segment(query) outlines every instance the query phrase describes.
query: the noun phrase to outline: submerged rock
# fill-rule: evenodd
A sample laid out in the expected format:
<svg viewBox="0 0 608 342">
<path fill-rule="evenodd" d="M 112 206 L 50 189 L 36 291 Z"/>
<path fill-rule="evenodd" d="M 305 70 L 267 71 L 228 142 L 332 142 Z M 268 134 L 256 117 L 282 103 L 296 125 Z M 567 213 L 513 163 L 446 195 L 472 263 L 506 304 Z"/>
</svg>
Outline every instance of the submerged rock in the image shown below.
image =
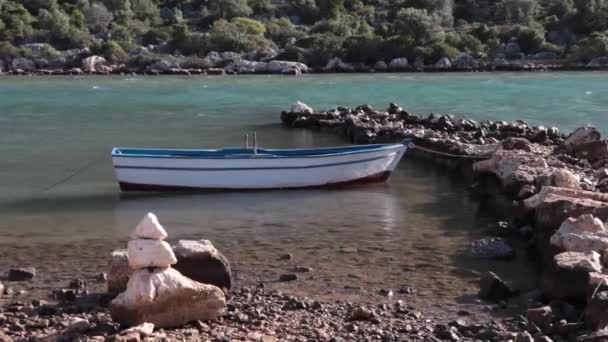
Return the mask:
<svg viewBox="0 0 608 342">
<path fill-rule="evenodd" d="M 173 268 L 150 270 L 144 269 L 134 272 L 128 282 L 127 289 L 111 302 L 110 311 L 114 320 L 125 326 L 134 326 L 149 322 L 160 328 L 178 327 L 195 320 L 207 320 L 216 319 L 225 312 L 225 295 L 217 286 L 198 283 L 184 276 Z"/>
<path fill-rule="evenodd" d="M 515 253 L 514 249 L 502 238 L 486 238 L 478 240 L 472 242 L 470 248 L 471 255 L 482 258 L 499 259 L 511 259 L 514 257 Z"/>
<path fill-rule="evenodd" d="M 483 299 L 492 300 L 496 301 L 510 298 L 513 294 L 513 290 L 499 277 L 495 273 L 491 272 L 486 272 L 480 280 L 480 286 L 479 297 Z"/>
<path fill-rule="evenodd" d="M 8 280 L 11 281 L 23 281 L 33 279 L 36 275 L 36 269 L 33 267 L 25 267 L 23 268 L 15 268 L 9 269 L 8 276 Z"/>
</svg>

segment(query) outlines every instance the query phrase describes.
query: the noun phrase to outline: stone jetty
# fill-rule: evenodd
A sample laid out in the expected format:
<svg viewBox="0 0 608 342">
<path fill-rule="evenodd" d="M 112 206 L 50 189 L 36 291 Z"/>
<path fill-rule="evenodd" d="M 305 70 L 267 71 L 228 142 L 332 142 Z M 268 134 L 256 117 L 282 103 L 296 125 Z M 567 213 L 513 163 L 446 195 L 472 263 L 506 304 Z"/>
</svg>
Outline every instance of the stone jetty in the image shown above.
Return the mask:
<svg viewBox="0 0 608 342">
<path fill-rule="evenodd" d="M 411 138 L 414 144 L 409 151 L 410 157 L 430 159 L 445 165 L 458 165 L 459 169 L 472 176 L 472 189 L 511 201 L 514 231 L 529 231 L 520 238 L 529 240 L 529 254 L 539 262 L 541 273 L 540 290 L 552 313 L 546 314 L 547 309 L 530 308 L 529 316 L 533 319 L 540 317 L 541 323 L 529 322 L 529 332 L 539 336 L 545 333 L 557 339 L 575 339 L 584 329 L 599 330 L 581 335 L 579 340 L 598 341 L 604 336 L 608 336 L 608 326 L 608 232 L 604 224 L 608 218 L 608 140 L 602 139 L 600 131 L 593 127 L 581 127 L 568 134 L 561 133 L 556 127 L 535 126 L 520 120 L 512 122 L 485 120 L 481 122 L 448 114 L 433 113 L 424 116 L 413 113 L 392 102 L 385 110 L 377 110 L 368 105 L 361 105 L 353 108 L 341 107 L 317 112 L 306 104 L 299 102 L 280 114 L 283 124 L 288 127 L 318 130 L 339 134 L 354 143 L 394 143 Z M 483 298 L 507 298 L 512 295 L 493 296 L 494 288 L 505 288 L 504 281 L 494 274 L 488 274 L 481 280 Z M 566 306 L 580 315 L 564 315 L 557 306 L 562 309 Z"/>
<path fill-rule="evenodd" d="M 226 308 L 226 301 L 224 293 L 221 289 L 213 285 L 200 283 L 185 276 L 170 266 L 177 263 L 177 259 L 170 246 L 167 242 L 163 241 L 168 235 L 154 214 L 148 213 L 131 233 L 127 251 L 128 263 L 133 270 L 126 285 L 126 290 L 118 295 L 110 304 L 110 311 L 112 319 L 124 326 L 129 327 L 150 323 L 159 328 L 182 326 L 191 321 L 215 319 L 222 315 Z"/>
</svg>

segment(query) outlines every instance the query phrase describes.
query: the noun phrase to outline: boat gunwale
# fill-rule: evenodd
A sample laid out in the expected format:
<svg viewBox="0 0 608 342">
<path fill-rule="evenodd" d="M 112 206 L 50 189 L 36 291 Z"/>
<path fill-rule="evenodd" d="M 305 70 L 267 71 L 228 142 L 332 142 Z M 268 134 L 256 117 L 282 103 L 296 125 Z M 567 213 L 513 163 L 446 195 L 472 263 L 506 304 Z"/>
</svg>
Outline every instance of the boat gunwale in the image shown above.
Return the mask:
<svg viewBox="0 0 608 342">
<path fill-rule="evenodd" d="M 334 150 L 343 148 L 345 151 L 341 152 L 321 154 L 281 155 L 270 154 L 279 149 L 259 149 L 263 153 L 256 154 L 252 153 L 244 154 L 228 153 L 224 154 L 203 156 L 204 155 L 194 156 L 174 155 L 168 154 L 164 155 L 140 154 L 116 153 L 122 149 L 132 150 L 169 152 L 171 151 L 204 152 L 219 153 L 224 149 L 156 149 L 138 148 L 116 147 L 112 148 L 112 157 L 123 158 L 150 158 L 173 159 L 180 159 L 184 160 L 193 159 L 281 159 L 308 158 L 322 158 L 342 156 L 382 151 L 386 151 L 407 146 L 411 140 L 406 139 L 401 143 L 391 144 L 352 145 L 343 147 L 307 148 L 285 149 L 280 151 L 298 151 L 315 150 L 319 151 L 328 150 Z M 363 148 L 359 150 L 351 150 L 356 147 Z"/>
</svg>

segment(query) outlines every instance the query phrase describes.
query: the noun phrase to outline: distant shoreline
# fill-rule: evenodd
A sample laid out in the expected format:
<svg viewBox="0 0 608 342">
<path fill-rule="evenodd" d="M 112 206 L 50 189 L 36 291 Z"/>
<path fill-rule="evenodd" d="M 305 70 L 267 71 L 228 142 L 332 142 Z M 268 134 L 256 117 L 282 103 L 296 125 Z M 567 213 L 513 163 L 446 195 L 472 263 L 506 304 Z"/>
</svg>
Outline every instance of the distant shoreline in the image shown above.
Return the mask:
<svg viewBox="0 0 608 342">
<path fill-rule="evenodd" d="M 242 73 L 223 70 L 225 69 L 184 69 L 161 71 L 140 71 L 118 70 L 110 72 L 84 72 L 80 70 L 46 70 L 42 69 L 34 71 L 25 71 L 19 70 L 0 73 L 0 77 L 21 76 L 130 76 L 223 76 L 260 75 L 299 76 L 286 73 L 272 73 L 268 72 L 252 73 Z M 305 74 L 315 75 L 360 74 L 402 74 L 447 73 L 476 73 L 507 72 L 527 73 L 540 72 L 587 72 L 608 71 L 608 66 L 603 67 L 573 66 L 537 65 L 532 67 L 524 66 L 519 67 L 511 65 L 506 67 L 477 68 L 473 69 L 469 68 L 442 68 L 430 67 L 393 71 L 384 70 L 380 71 L 329 72 L 320 70 L 314 70 Z"/>
</svg>

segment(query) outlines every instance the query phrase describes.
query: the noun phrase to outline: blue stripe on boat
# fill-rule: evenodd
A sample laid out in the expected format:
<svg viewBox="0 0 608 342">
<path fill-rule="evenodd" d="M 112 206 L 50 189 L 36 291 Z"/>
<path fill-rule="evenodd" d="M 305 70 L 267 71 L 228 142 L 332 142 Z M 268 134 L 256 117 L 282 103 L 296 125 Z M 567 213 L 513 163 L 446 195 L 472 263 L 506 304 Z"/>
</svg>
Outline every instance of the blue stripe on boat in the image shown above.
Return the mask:
<svg viewBox="0 0 608 342">
<path fill-rule="evenodd" d="M 324 164 L 308 166 L 289 166 L 267 167 L 245 167 L 223 168 L 191 168 L 167 167 L 145 166 L 137 166 L 117 165 L 113 166 L 118 169 L 136 169 L 157 170 L 180 171 L 229 171 L 252 170 L 271 170 L 294 169 L 300 169 L 319 168 L 336 166 L 362 163 L 387 158 L 395 155 L 395 152 L 387 155 L 377 157 L 358 160 L 345 162 Z"/>
<path fill-rule="evenodd" d="M 300 158 L 321 157 L 362 153 L 397 148 L 401 147 L 408 144 L 410 140 L 404 140 L 403 144 L 386 144 L 364 145 L 337 147 L 309 149 L 268 149 L 258 148 L 255 155 L 253 149 L 237 148 L 227 148 L 216 150 L 176 149 L 153 149 L 123 148 L 117 147 L 112 150 L 112 157 L 133 157 L 156 158 L 178 158 L 199 159 L 230 158 L 239 159 L 262 158 L 291 158 L 296 157 Z"/>
</svg>

